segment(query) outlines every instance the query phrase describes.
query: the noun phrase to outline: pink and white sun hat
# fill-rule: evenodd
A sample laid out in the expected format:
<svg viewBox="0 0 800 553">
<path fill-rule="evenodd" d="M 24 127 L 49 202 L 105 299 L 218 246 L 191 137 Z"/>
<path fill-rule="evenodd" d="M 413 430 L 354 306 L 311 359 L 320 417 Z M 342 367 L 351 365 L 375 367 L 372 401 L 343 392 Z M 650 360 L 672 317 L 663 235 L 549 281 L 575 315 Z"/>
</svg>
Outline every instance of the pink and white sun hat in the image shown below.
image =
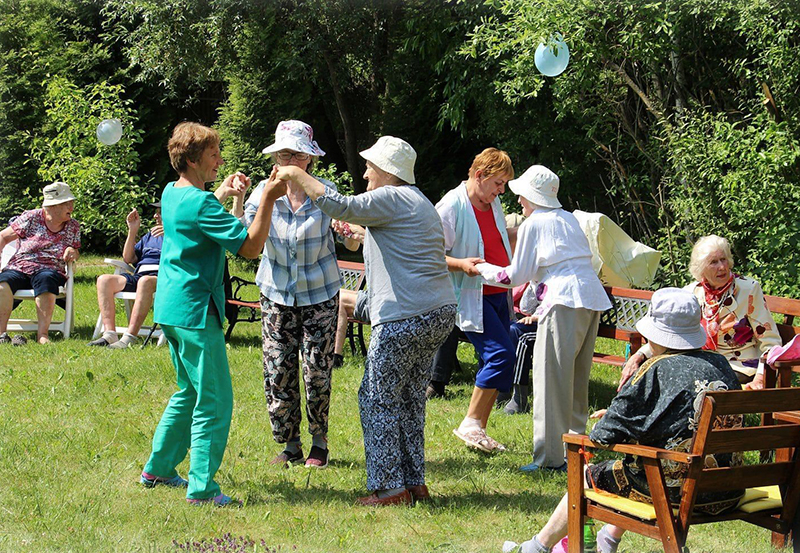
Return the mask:
<svg viewBox="0 0 800 553">
<path fill-rule="evenodd" d="M 324 156 L 325 152 L 318 145 L 313 139 L 313 130 L 311 126 L 299 120 L 286 120 L 279 123 L 276 129 L 274 143 L 263 149 L 261 153 L 270 154 L 283 150 L 290 150 L 316 156 Z"/>
</svg>

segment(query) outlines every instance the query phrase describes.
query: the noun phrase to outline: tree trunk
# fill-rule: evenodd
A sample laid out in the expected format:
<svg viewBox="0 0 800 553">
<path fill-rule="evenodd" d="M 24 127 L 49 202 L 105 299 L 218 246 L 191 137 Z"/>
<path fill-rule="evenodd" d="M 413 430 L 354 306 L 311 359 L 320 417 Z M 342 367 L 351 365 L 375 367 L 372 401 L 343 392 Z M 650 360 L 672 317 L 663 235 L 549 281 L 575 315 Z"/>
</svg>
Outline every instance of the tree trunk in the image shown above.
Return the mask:
<svg viewBox="0 0 800 553">
<path fill-rule="evenodd" d="M 344 148 L 345 158 L 348 172 L 352 175 L 354 192 L 358 194 L 364 192 L 366 188 L 360 167 L 358 152 L 357 135 L 355 127 L 348 103 L 344 97 L 338 78 L 334 62 L 329 52 L 323 50 L 323 56 L 326 63 L 333 92 L 338 112 L 343 126 L 345 143 Z"/>
</svg>

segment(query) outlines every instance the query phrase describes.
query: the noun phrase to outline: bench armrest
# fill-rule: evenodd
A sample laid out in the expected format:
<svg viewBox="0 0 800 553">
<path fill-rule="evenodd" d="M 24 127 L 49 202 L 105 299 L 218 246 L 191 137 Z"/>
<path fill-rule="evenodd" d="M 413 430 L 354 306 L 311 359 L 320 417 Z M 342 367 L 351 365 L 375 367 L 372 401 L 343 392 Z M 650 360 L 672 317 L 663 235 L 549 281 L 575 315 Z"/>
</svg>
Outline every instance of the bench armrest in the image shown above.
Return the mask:
<svg viewBox="0 0 800 553">
<path fill-rule="evenodd" d="M 566 444 L 576 446 L 599 449 L 621 453 L 662 460 L 668 460 L 687 464 L 691 464 L 695 455 L 677 452 L 665 449 L 635 444 L 614 444 L 608 445 L 600 444 L 589 439 L 587 435 L 569 434 L 563 434 L 563 440 Z"/>
<path fill-rule="evenodd" d="M 800 359 L 781 359 L 783 360 L 778 360 L 772 363 L 771 367 L 775 369 L 788 368 L 800 367 Z"/>
</svg>

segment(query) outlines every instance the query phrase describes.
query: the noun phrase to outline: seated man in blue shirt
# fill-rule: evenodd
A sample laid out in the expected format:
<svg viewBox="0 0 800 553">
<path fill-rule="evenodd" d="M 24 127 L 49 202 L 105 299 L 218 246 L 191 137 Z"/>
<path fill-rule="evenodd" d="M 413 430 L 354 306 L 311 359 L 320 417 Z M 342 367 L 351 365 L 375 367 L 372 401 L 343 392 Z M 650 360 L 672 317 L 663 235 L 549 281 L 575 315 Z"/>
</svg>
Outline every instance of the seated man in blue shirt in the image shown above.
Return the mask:
<svg viewBox="0 0 800 553">
<path fill-rule="evenodd" d="M 125 262 L 135 266 L 134 274 L 105 274 L 98 277 L 97 284 L 98 300 L 104 331 L 101 337 L 89 343 L 90 346 L 105 346 L 117 349 L 124 349 L 136 341 L 140 329 L 153 303 L 163 240 L 163 230 L 160 209 L 161 201 L 149 204 L 156 209 L 155 218 L 155 226 L 136 243 L 136 238 L 142 221 L 136 209 L 132 210 L 127 217 L 128 234 L 123 250 L 123 258 Z M 136 297 L 131 314 L 128 328 L 121 338 L 117 337 L 115 318 L 115 306 L 114 295 L 120 291 L 136 292 Z"/>
</svg>

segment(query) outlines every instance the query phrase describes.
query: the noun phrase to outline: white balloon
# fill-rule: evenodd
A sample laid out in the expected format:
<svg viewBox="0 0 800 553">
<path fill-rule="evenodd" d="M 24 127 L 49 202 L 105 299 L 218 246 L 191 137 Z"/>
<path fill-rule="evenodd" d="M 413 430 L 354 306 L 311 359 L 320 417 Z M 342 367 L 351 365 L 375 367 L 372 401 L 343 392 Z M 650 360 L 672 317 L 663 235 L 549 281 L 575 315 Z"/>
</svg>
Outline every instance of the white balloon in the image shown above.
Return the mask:
<svg viewBox="0 0 800 553">
<path fill-rule="evenodd" d="M 109 146 L 116 144 L 121 139 L 123 131 L 120 120 L 115 118 L 116 119 L 108 119 L 104 120 L 98 125 L 96 133 L 98 139 L 102 143 Z"/>
<path fill-rule="evenodd" d="M 566 68 L 568 64 L 570 55 L 568 46 L 564 41 L 560 34 L 553 34 L 547 41 L 539 44 L 535 52 L 534 61 L 536 67 L 544 76 L 553 77 L 560 75 Z"/>
</svg>

